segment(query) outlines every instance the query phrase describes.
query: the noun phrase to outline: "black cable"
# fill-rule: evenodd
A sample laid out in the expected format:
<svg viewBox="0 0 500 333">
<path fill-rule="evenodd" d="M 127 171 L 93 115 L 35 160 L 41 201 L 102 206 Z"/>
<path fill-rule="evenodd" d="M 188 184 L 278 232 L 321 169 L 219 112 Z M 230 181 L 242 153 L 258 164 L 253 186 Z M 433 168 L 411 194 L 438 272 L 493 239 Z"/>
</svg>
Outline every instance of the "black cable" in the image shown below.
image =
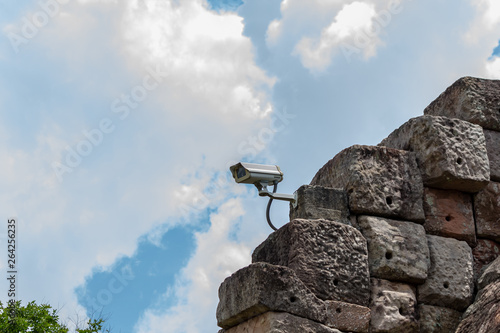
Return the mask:
<svg viewBox="0 0 500 333">
<path fill-rule="evenodd" d="M 266 211 L 266 215 L 267 221 L 270 227 L 275 231 L 278 229 L 272 224 L 272 223 L 270 219 L 269 212 L 270 214 L 270 209 L 273 199 L 274 198 L 270 197 L 267 207 Z M 273 193 L 276 193 L 277 189 L 277 183 L 274 183 Z"/>
</svg>

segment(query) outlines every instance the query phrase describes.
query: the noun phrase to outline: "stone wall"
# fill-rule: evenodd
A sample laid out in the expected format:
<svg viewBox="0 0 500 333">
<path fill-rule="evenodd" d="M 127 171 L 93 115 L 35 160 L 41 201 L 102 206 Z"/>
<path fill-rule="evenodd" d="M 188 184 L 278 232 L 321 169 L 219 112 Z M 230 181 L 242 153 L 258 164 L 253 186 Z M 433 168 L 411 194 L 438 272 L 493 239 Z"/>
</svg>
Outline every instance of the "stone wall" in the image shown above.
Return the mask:
<svg viewBox="0 0 500 333">
<path fill-rule="evenodd" d="M 291 221 L 269 236 L 253 253 L 252 264 L 238 271 L 224 281 L 219 289 L 218 324 L 225 333 L 254 332 L 258 333 L 301 332 L 384 332 L 388 333 L 435 332 L 500 332 L 500 295 L 500 258 L 495 260 L 500 252 L 500 81 L 464 77 L 458 80 L 424 110 L 424 115 L 410 120 L 392 133 L 377 146 L 352 146 L 342 151 L 320 169 L 310 184 L 298 188 L 298 205 L 289 212 Z"/>
</svg>

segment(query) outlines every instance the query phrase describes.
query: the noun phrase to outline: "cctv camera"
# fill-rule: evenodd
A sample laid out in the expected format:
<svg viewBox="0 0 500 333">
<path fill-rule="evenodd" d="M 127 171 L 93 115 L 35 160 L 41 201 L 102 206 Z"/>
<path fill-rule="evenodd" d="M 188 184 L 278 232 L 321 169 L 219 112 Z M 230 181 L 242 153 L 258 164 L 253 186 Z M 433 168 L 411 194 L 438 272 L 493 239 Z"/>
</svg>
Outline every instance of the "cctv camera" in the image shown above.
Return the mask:
<svg viewBox="0 0 500 333">
<path fill-rule="evenodd" d="M 282 181 L 283 177 L 283 174 L 278 166 L 274 165 L 268 165 L 249 163 L 245 163 L 241 162 L 237 164 L 230 167 L 230 170 L 234 178 L 237 183 L 253 184 L 257 185 L 258 184 L 276 184 Z"/>
<path fill-rule="evenodd" d="M 297 203 L 297 198 L 296 193 L 293 195 L 276 193 L 278 184 L 283 180 L 283 174 L 277 165 L 266 165 L 240 162 L 230 167 L 230 170 L 236 182 L 246 184 L 252 184 L 256 186 L 259 192 L 259 196 L 269 196 L 270 198 L 266 211 L 266 216 L 268 223 L 273 230 L 277 230 L 272 223 L 269 216 L 269 212 L 271 204 L 274 199 L 288 201 L 292 203 L 293 207 L 296 207 Z M 274 188 L 273 192 L 269 192 L 266 187 L 273 184 Z"/>
</svg>

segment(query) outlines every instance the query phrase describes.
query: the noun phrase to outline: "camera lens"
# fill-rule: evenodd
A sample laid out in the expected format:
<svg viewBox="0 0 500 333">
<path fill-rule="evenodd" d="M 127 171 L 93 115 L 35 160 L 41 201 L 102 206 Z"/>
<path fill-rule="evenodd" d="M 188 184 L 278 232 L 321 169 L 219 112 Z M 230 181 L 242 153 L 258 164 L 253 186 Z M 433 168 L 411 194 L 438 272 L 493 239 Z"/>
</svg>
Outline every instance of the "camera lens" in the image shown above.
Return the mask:
<svg viewBox="0 0 500 333">
<path fill-rule="evenodd" d="M 244 167 L 240 167 L 237 171 L 237 177 L 240 178 L 244 177 L 246 175 L 246 171 Z"/>
</svg>

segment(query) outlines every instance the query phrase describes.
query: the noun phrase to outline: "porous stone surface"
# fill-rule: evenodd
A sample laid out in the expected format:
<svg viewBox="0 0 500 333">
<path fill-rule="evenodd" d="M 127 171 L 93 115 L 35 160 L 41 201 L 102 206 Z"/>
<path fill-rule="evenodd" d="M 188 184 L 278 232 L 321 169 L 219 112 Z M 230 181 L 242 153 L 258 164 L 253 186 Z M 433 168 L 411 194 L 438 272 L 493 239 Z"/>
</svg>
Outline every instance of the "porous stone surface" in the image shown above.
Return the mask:
<svg viewBox="0 0 500 333">
<path fill-rule="evenodd" d="M 322 219 L 331 220 L 351 225 L 350 219 L 347 195 L 345 191 L 338 189 L 330 188 L 319 186 L 303 185 L 296 191 L 297 197 L 297 204 L 295 208 L 291 203 L 290 206 L 290 221 L 298 218 L 307 219 Z"/>
<path fill-rule="evenodd" d="M 342 151 L 320 169 L 310 184 L 343 189 L 347 192 L 351 213 L 397 218 L 413 221 L 424 222 L 424 214 L 422 204 L 423 191 L 422 180 L 416 162 L 414 153 L 385 147 L 355 145 Z"/>
<path fill-rule="evenodd" d="M 339 330 L 331 328 L 316 322 L 307 319 L 282 312 L 274 312 L 270 311 L 258 316 L 250 319 L 232 328 L 225 330 L 220 330 L 219 333 L 341 333 Z"/>
<path fill-rule="evenodd" d="M 472 123 L 477 124 L 485 128 L 500 131 L 500 80 L 492 80 L 470 77 L 464 77 L 459 79 L 449 87 L 423 111 L 425 115 L 436 115 L 462 119 Z"/>
<path fill-rule="evenodd" d="M 292 270 L 286 267 L 273 265 L 265 263 L 256 263 L 239 270 L 225 280 L 219 288 L 219 302 L 216 314 L 218 325 L 224 329 L 228 329 L 256 316 L 269 311 L 279 311 L 286 312 L 322 323 L 327 322 L 327 308 L 325 303 L 308 290 Z"/>
<path fill-rule="evenodd" d="M 422 303 L 450 308 L 454 309 L 458 311 L 462 311 L 471 303 L 473 295 L 473 278 L 472 255 L 471 249 L 466 242 L 438 236 L 431 235 L 427 235 L 431 263 L 428 274 L 428 277 L 424 284 L 418 286 L 418 302 Z"/>
<path fill-rule="evenodd" d="M 489 264 L 480 277 L 478 281 L 478 288 L 481 289 L 496 281 L 500 281 L 500 258 L 498 258 Z"/>
<path fill-rule="evenodd" d="M 461 319 L 462 313 L 452 309 L 428 305 L 420 304 L 418 308 L 419 308 L 420 320 L 419 319 L 420 331 L 422 333 L 454 333 L 459 324 Z"/>
<path fill-rule="evenodd" d="M 426 218 L 424 226 L 427 233 L 440 236 L 453 238 L 466 241 L 472 248 L 476 243 L 476 235 L 472 204 L 472 199 L 470 194 L 451 190 L 443 190 L 428 188 L 424 188 L 424 210 Z"/>
<path fill-rule="evenodd" d="M 474 207 L 476 220 L 477 236 L 478 237 L 490 239 L 500 242 L 500 183 L 494 182 L 490 182 L 487 187 L 474 196 Z"/>
<path fill-rule="evenodd" d="M 495 260 L 500 254 L 500 244 L 490 240 L 482 239 L 478 239 L 476 247 L 473 248 L 472 251 L 474 263 L 473 262 L 474 272 L 474 280 L 477 281 L 481 274 L 483 267 L 488 264 Z"/>
<path fill-rule="evenodd" d="M 468 192 L 477 192 L 487 185 L 490 178 L 489 162 L 486 149 L 485 138 L 481 127 L 462 120 L 435 116 L 423 116 L 413 118 L 392 133 L 379 144 L 383 146 L 416 152 L 416 158 L 422 175 L 423 181 L 426 186 L 445 189 L 451 189 Z"/>
<path fill-rule="evenodd" d="M 500 280 L 491 284 L 486 288 L 480 290 L 474 303 L 467 309 L 459 326 L 456 331 L 456 333 L 481 333 L 500 332 Z"/>
<path fill-rule="evenodd" d="M 371 280 L 372 287 L 371 306 L 371 332 L 398 333 L 405 333 L 418 332 L 418 325 L 416 307 L 417 304 L 414 287 L 406 284 L 391 282 L 386 280 L 376 279 Z"/>
<path fill-rule="evenodd" d="M 295 219 L 272 234 L 261 244 L 255 250 L 252 256 L 252 262 L 265 262 L 277 265 L 286 266 L 292 269 L 300 280 L 318 297 L 323 300 L 333 300 L 368 306 L 370 293 L 369 284 L 368 255 L 366 241 L 360 232 L 354 228 L 345 224 L 326 220 L 313 220 Z"/>
<path fill-rule="evenodd" d="M 428 267 L 430 264 L 429 252 L 423 226 L 412 222 L 398 221 L 384 218 L 368 216 L 358 216 L 358 223 L 362 233 L 367 240 L 368 248 L 368 255 L 369 267 L 371 276 L 394 281 L 399 281 L 413 283 L 423 283 L 427 277 Z"/>
<path fill-rule="evenodd" d="M 369 331 L 370 317 L 370 308 L 348 303 L 333 301 L 325 301 L 328 309 L 328 314 L 327 325 L 330 327 L 336 328 L 342 331 L 365 333 Z"/>
<path fill-rule="evenodd" d="M 492 131 L 488 130 L 484 130 L 484 134 L 485 138 L 488 157 L 490 164 L 490 179 L 494 181 L 500 182 L 500 132 Z"/>
</svg>

